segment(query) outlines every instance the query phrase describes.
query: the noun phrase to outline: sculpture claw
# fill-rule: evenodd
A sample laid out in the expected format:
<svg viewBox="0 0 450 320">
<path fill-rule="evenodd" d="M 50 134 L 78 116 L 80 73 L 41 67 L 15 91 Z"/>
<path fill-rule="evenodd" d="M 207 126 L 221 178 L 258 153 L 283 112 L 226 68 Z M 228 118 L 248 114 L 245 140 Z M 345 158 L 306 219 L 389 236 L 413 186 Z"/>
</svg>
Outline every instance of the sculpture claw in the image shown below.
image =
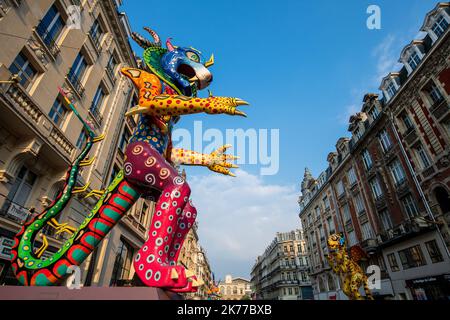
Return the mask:
<svg viewBox="0 0 450 320">
<path fill-rule="evenodd" d="M 91 165 L 94 161 L 95 160 L 95 156 L 89 159 L 86 159 L 80 162 L 79 166 L 82 167 Z"/>
<path fill-rule="evenodd" d="M 42 234 L 41 235 L 43 242 L 41 247 L 37 250 L 35 254 L 37 258 L 41 258 L 41 257 L 47 248 L 48 246 L 48 241 L 46 236 Z"/>
<path fill-rule="evenodd" d="M 243 112 L 239 110 L 235 110 L 234 115 L 239 115 L 240 116 L 247 117 L 247 115 Z"/>
<path fill-rule="evenodd" d="M 244 105 L 248 105 L 250 104 L 246 101 L 238 98 L 235 99 L 236 106 Z"/>
<path fill-rule="evenodd" d="M 99 198 L 104 195 L 105 191 L 106 190 L 93 190 L 89 192 L 84 198 L 89 198 L 87 197 L 95 196 Z"/>
<path fill-rule="evenodd" d="M 190 278 L 194 276 L 195 274 L 190 270 L 186 270 L 185 272 L 186 278 Z"/>
<path fill-rule="evenodd" d="M 104 139 L 106 136 L 104 133 L 96 137 L 91 141 L 94 143 L 99 142 L 103 140 L 104 140 Z"/>
<path fill-rule="evenodd" d="M 138 114 L 147 113 L 148 109 L 147 107 L 137 106 L 136 106 L 132 108 L 127 112 L 126 111 L 125 116 L 132 116 L 136 114 Z"/>
<path fill-rule="evenodd" d="M 88 188 L 91 182 L 88 182 L 87 184 L 81 187 L 77 187 L 73 188 L 72 193 L 73 194 L 85 192 Z"/>
<path fill-rule="evenodd" d="M 179 276 L 176 270 L 174 269 L 172 269 L 171 274 L 171 279 L 174 280 L 178 279 L 179 277 Z"/>
</svg>

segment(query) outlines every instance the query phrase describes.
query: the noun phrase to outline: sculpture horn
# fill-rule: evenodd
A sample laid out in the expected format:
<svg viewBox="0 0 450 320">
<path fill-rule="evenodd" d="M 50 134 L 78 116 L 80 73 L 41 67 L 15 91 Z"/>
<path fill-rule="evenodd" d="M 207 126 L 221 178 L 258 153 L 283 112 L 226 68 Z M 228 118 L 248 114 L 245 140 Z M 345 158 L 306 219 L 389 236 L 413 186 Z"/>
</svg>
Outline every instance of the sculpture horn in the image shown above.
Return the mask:
<svg viewBox="0 0 450 320">
<path fill-rule="evenodd" d="M 153 30 L 148 27 L 144 27 L 144 31 L 145 29 L 152 37 L 154 41 L 154 44 L 152 45 L 156 46 L 161 47 L 161 41 L 159 35 Z"/>
<path fill-rule="evenodd" d="M 132 32 L 131 36 L 134 41 L 141 47 L 144 49 L 146 49 L 154 45 L 150 42 L 150 41 L 146 39 L 141 35 L 135 32 Z"/>
<path fill-rule="evenodd" d="M 210 58 L 207 62 L 205 62 L 204 66 L 207 68 L 213 65 L 214 63 L 214 54 L 212 54 Z"/>
<path fill-rule="evenodd" d="M 173 45 L 171 43 L 171 38 L 168 38 L 166 41 L 166 46 L 169 51 L 174 51 L 175 49 Z"/>
</svg>

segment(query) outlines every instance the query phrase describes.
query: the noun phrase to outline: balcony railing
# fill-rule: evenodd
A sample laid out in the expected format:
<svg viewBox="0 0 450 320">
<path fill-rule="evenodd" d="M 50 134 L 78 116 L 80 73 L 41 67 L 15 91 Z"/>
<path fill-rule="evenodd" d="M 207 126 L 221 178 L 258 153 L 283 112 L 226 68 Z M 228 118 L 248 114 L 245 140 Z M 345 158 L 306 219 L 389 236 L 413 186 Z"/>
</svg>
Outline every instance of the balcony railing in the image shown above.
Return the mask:
<svg viewBox="0 0 450 320">
<path fill-rule="evenodd" d="M 53 35 L 49 33 L 47 29 L 45 29 L 40 23 L 36 28 L 36 32 L 37 34 L 40 38 L 41 42 L 45 45 L 47 50 L 51 55 L 54 59 L 60 52 L 60 48 L 56 43 L 56 39 Z"/>
<path fill-rule="evenodd" d="M 418 136 L 415 129 L 412 127 L 410 127 L 405 133 L 405 134 L 404 138 L 406 142 L 410 145 L 411 145 L 417 140 Z"/>
<path fill-rule="evenodd" d="M 89 110 L 92 115 L 92 116 L 96 122 L 97 122 L 100 127 L 103 121 L 103 117 L 96 107 L 92 106 L 91 107 Z"/>
<path fill-rule="evenodd" d="M 425 179 L 429 177 L 433 174 L 435 173 L 435 169 L 434 166 L 431 166 L 423 170 L 421 174 L 422 174 L 423 178 Z"/>
<path fill-rule="evenodd" d="M 431 113 L 435 116 L 435 118 L 439 120 L 450 111 L 450 107 L 446 100 L 444 99 L 442 99 L 442 100 L 435 103 L 430 109 Z"/>
<path fill-rule="evenodd" d="M 75 74 L 71 68 L 69 72 L 67 75 L 67 79 L 72 86 L 75 90 L 77 94 L 81 97 L 83 96 L 85 89 L 81 83 L 79 77 L 79 75 Z"/>
</svg>

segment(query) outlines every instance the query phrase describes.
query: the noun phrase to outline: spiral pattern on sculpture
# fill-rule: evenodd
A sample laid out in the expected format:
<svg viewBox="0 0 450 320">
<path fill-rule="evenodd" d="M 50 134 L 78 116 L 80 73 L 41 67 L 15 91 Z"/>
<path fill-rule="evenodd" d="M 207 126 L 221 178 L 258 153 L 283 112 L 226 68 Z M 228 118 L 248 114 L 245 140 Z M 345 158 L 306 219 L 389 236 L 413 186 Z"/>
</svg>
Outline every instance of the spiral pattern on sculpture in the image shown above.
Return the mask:
<svg viewBox="0 0 450 320">
<path fill-rule="evenodd" d="M 161 179 L 165 179 L 169 177 L 170 175 L 170 171 L 166 168 L 162 168 L 159 174 L 159 175 Z"/>
<path fill-rule="evenodd" d="M 156 181 L 155 176 L 152 174 L 147 174 L 145 177 L 145 181 L 152 185 L 154 185 Z"/>
<path fill-rule="evenodd" d="M 132 172 L 132 164 L 128 162 L 124 164 L 124 171 L 126 175 L 130 175 Z"/>
<path fill-rule="evenodd" d="M 156 163 L 156 158 L 154 157 L 151 157 L 147 158 L 145 162 L 144 161 L 144 165 L 147 167 L 151 167 L 155 165 L 154 164 Z"/>
<path fill-rule="evenodd" d="M 138 155 L 142 153 L 144 148 L 143 147 L 142 145 L 137 145 L 133 148 L 132 153 L 134 155 Z"/>
</svg>

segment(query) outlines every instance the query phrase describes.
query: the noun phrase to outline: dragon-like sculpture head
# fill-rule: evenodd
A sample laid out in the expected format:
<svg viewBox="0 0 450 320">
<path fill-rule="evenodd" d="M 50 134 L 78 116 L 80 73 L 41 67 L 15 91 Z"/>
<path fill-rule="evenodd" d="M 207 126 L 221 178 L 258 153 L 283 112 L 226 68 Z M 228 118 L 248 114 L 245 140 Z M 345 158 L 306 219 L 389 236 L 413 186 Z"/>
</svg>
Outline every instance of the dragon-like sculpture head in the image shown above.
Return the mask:
<svg viewBox="0 0 450 320">
<path fill-rule="evenodd" d="M 171 44 L 170 37 L 166 42 L 166 48 L 162 48 L 160 38 L 156 32 L 146 26 L 144 29 L 152 36 L 153 41 L 146 39 L 141 35 L 135 32 L 132 33 L 132 37 L 144 50 L 143 56 L 146 66 L 162 80 L 180 94 L 187 96 L 196 96 L 197 91 L 206 88 L 212 82 L 213 76 L 207 68 L 214 64 L 214 59 L 213 54 L 207 62 L 198 50 L 191 47 L 178 47 Z"/>
<path fill-rule="evenodd" d="M 336 250 L 340 249 L 345 246 L 345 238 L 343 233 L 341 232 L 342 233 L 338 233 L 330 235 L 327 240 L 327 243 L 330 250 Z"/>
</svg>

